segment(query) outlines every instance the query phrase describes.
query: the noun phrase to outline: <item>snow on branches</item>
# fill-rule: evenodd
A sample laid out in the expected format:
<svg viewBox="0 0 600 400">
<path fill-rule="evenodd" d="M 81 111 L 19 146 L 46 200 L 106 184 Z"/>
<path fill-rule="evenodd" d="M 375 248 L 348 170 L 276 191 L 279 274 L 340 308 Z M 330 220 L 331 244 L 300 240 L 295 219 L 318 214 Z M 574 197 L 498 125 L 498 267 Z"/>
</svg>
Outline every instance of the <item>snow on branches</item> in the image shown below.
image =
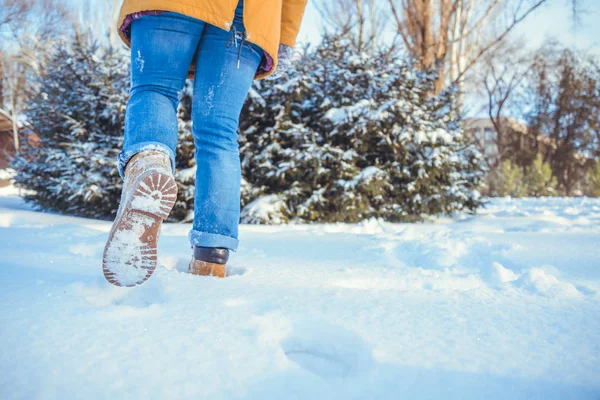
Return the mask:
<svg viewBox="0 0 600 400">
<path fill-rule="evenodd" d="M 241 152 L 243 171 L 247 184 L 242 201 L 255 211 L 258 197 L 275 195 L 285 214 L 261 220 L 263 224 L 282 220 L 355 222 L 373 217 L 394 221 L 418 220 L 423 214 L 450 214 L 456 211 L 474 211 L 480 204 L 478 188 L 482 178 L 480 154 L 465 139 L 458 114 L 455 109 L 455 91 L 448 90 L 437 96 L 431 95 L 436 77 L 434 73 L 420 73 L 411 62 L 385 53 L 370 56 L 355 53 L 340 37 L 326 37 L 317 49 L 299 61 L 296 68 L 280 83 L 258 82 L 247 102 L 241 121 Z"/>
<path fill-rule="evenodd" d="M 358 54 L 340 37 L 326 37 L 315 50 L 305 53 L 282 80 L 255 82 L 240 117 L 240 145 L 242 169 L 242 222 L 271 223 L 331 221 L 355 222 L 372 217 L 395 221 L 413 221 L 430 214 L 450 214 L 457 211 L 474 211 L 481 203 L 477 189 L 482 179 L 480 154 L 464 138 L 459 114 L 454 110 L 456 92 L 448 90 L 438 95 L 431 95 L 436 79 L 435 73 L 419 73 L 413 63 L 383 52 L 370 56 Z M 84 36 L 58 46 L 39 82 L 39 91 L 25 114 L 44 142 L 40 148 L 24 147 L 14 164 L 20 170 L 17 185 L 36 191 L 27 198 L 47 209 L 94 217 L 113 217 L 118 205 L 121 182 L 116 170 L 116 157 L 121 148 L 128 83 L 128 58 L 120 52 L 100 47 Z M 186 221 L 192 219 L 196 168 L 191 116 L 192 85 L 188 82 L 181 94 L 177 156 L 178 199 L 171 215 L 172 220 Z"/>
</svg>

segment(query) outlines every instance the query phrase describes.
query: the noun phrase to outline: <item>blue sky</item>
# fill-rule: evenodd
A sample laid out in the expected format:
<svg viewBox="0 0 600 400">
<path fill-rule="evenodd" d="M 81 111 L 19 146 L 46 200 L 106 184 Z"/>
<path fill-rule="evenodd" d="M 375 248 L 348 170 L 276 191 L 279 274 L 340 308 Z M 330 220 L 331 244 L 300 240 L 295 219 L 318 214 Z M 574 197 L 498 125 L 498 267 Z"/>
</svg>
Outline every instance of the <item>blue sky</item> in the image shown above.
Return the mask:
<svg viewBox="0 0 600 400">
<path fill-rule="evenodd" d="M 513 31 L 512 35 L 523 39 L 532 50 L 536 49 L 543 44 L 545 40 L 552 39 L 560 41 L 566 46 L 588 51 L 600 57 L 600 0 L 586 0 L 585 9 L 581 14 L 579 23 L 575 26 L 572 16 L 572 11 L 570 7 L 570 0 L 549 0 L 549 4 L 545 5 L 529 16 Z M 314 6 L 314 2 L 310 0 L 299 36 L 299 42 L 318 43 L 322 31 L 320 17 Z M 479 93 L 473 92 L 465 95 L 467 117 L 487 117 L 486 111 L 483 106 L 487 100 Z"/>
<path fill-rule="evenodd" d="M 581 23 L 574 30 L 571 17 L 570 0 L 548 0 L 548 3 L 543 6 L 521 23 L 514 33 L 525 38 L 532 47 L 537 47 L 548 37 L 558 39 L 567 45 L 583 49 L 590 49 L 600 55 L 600 9 L 600 0 L 584 0 L 584 11 L 581 15 Z M 317 44 L 322 33 L 320 17 L 314 5 L 314 0 L 309 0 L 305 16 L 299 36 L 300 42 L 309 42 Z M 105 0 L 90 0 L 92 4 Z M 76 3 L 81 0 L 64 0 Z"/>
<path fill-rule="evenodd" d="M 600 8 L 600 0 L 584 0 L 585 8 L 582 14 L 581 23 L 576 30 L 572 29 L 573 25 L 571 19 L 570 0 L 548 0 L 548 2 L 518 26 L 515 33 L 526 38 L 533 47 L 539 46 L 547 36 L 562 40 L 565 44 L 579 48 L 591 49 L 600 54 Z M 317 43 L 321 35 L 321 23 L 319 15 L 314 6 L 314 0 L 309 0 L 303 24 L 299 36 L 299 41 Z M 76 5 L 79 0 L 64 0 Z M 93 4 L 107 0 L 89 0 Z"/>
<path fill-rule="evenodd" d="M 538 47 L 547 38 L 558 39 L 566 45 L 582 49 L 588 49 L 600 55 L 600 2 L 596 0 L 587 0 L 584 11 L 581 15 L 581 23 L 574 30 L 569 0 L 549 0 L 549 3 L 539 9 L 520 24 L 514 33 L 525 38 L 532 48 Z M 309 0 L 304 21 L 299 36 L 299 40 L 314 43 L 318 42 L 322 31 L 319 15 L 314 6 L 314 2 Z"/>
<path fill-rule="evenodd" d="M 553 0 L 550 5 L 545 6 L 537 13 L 532 15 L 519 26 L 517 33 L 528 39 L 532 45 L 536 46 L 542 43 L 545 37 L 551 37 L 559 40 L 568 46 L 583 49 L 588 49 L 600 54 L 600 25 L 597 20 L 600 16 L 600 3 L 596 0 L 589 0 L 584 3 L 586 3 L 583 11 L 580 15 L 581 19 L 580 23 L 575 28 L 571 17 L 572 13 L 568 1 L 564 0 Z"/>
</svg>

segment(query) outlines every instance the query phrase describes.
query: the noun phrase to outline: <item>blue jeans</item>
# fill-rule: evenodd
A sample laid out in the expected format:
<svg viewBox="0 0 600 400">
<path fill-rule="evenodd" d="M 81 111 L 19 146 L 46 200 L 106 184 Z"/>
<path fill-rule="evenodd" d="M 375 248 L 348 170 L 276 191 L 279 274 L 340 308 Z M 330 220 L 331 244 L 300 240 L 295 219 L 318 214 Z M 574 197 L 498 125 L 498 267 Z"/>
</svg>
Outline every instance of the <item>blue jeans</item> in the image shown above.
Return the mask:
<svg viewBox="0 0 600 400">
<path fill-rule="evenodd" d="M 131 28 L 131 89 L 126 114 L 124 147 L 119 156 L 119 173 L 123 177 L 127 162 L 138 152 L 151 149 L 163 152 L 169 156 L 174 170 L 178 131 L 177 109 L 179 92 L 183 89 L 190 65 L 194 59 L 196 66 L 192 107 L 193 133 L 197 168 L 195 187 L 194 222 L 189 238 L 192 245 L 207 247 L 221 247 L 236 251 L 238 244 L 238 227 L 240 215 L 240 192 L 241 172 L 237 132 L 240 112 L 264 52 L 259 47 L 247 42 L 231 41 L 233 33 L 180 14 L 168 12 L 157 15 L 149 15 L 133 21 Z M 235 13 L 234 26 L 238 32 L 244 32 L 242 16 L 243 4 L 241 0 Z"/>
</svg>

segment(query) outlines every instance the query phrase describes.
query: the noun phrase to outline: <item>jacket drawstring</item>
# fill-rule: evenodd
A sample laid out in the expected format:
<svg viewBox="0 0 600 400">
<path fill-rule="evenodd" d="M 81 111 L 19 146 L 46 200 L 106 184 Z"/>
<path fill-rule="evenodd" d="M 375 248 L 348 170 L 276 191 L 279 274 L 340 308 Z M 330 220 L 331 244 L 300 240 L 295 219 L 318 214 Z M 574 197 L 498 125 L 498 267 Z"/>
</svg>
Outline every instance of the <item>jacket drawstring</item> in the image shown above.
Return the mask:
<svg viewBox="0 0 600 400">
<path fill-rule="evenodd" d="M 226 45 L 227 48 L 230 48 L 234 46 L 238 48 L 237 69 L 241 68 L 240 67 L 241 53 L 245 43 L 251 51 L 256 54 L 255 50 L 252 47 L 247 41 L 247 36 L 245 31 L 239 32 L 234 25 L 232 28 L 232 33 L 231 37 L 227 40 Z M 241 41 L 238 46 L 238 40 Z"/>
</svg>

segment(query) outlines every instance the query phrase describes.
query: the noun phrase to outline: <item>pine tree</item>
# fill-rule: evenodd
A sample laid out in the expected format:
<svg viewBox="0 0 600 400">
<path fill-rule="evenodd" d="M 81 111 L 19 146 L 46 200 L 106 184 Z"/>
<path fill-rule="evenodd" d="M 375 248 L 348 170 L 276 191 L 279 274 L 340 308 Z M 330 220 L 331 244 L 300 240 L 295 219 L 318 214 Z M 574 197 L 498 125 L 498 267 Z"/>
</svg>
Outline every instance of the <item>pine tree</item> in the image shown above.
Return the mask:
<svg viewBox="0 0 600 400">
<path fill-rule="evenodd" d="M 242 118 L 242 165 L 250 196 L 241 201 L 246 205 L 261 196 L 277 195 L 278 201 L 283 201 L 291 219 L 302 221 L 334 221 L 355 222 L 372 217 L 381 217 L 391 221 L 419 220 L 422 214 L 450 214 L 456 211 L 473 211 L 481 204 L 478 189 L 482 176 L 480 154 L 465 141 L 459 115 L 454 108 L 456 93 L 450 89 L 438 96 L 429 96 L 435 83 L 436 74 L 418 72 L 413 64 L 385 53 L 372 56 L 355 52 L 341 37 L 326 37 L 318 48 L 303 59 L 284 81 L 275 85 L 259 82 L 250 96 Z"/>
<path fill-rule="evenodd" d="M 527 188 L 523 181 L 524 181 L 523 173 L 520 167 L 514 164 L 509 160 L 504 160 L 496 170 L 492 172 L 491 180 L 495 189 L 495 194 L 499 196 L 503 196 L 522 197 L 527 195 Z"/>
<path fill-rule="evenodd" d="M 587 174 L 587 195 L 595 197 L 600 197 L 600 160 L 596 160 L 595 165 L 589 168 Z"/>
<path fill-rule="evenodd" d="M 551 196 L 556 194 L 557 180 L 552 171 L 550 164 L 544 161 L 542 155 L 538 154 L 536 158 L 532 164 L 525 168 L 525 173 L 523 177 L 527 190 L 527 195 L 536 197 L 545 196 Z"/>
<path fill-rule="evenodd" d="M 320 46 L 303 57 L 296 68 L 279 82 L 255 82 L 242 112 L 240 130 L 243 220 L 252 223 L 283 223 L 293 221 L 335 221 L 356 222 L 366 218 L 379 217 L 392 221 L 416 221 L 426 214 L 450 214 L 457 211 L 473 212 L 481 205 L 478 189 L 482 178 L 481 155 L 465 139 L 459 116 L 454 107 L 456 94 L 452 89 L 430 97 L 437 76 L 433 73 L 418 72 L 413 63 L 382 53 L 372 56 L 353 52 L 340 37 L 326 37 Z M 128 57 L 111 49 L 103 49 L 84 37 L 78 36 L 58 47 L 40 81 L 39 95 L 27 111 L 28 118 L 44 140 L 41 148 L 25 148 L 15 163 L 21 171 L 18 184 L 37 192 L 28 198 L 47 209 L 94 217 L 113 217 L 118 203 L 122 183 L 116 171 L 116 157 L 122 146 L 122 132 L 127 90 Z M 173 220 L 192 220 L 193 214 L 195 167 L 191 116 L 192 86 L 189 81 L 181 97 L 177 160 L 178 200 L 171 215 Z"/>
<path fill-rule="evenodd" d="M 112 48 L 102 48 L 87 35 L 75 34 L 69 41 L 60 43 L 53 53 L 37 85 L 38 91 L 26 109 L 26 117 L 41 138 L 41 146 L 32 148 L 26 142 L 12 165 L 20 171 L 15 181 L 18 186 L 35 191 L 25 198 L 46 210 L 60 211 L 82 216 L 108 218 L 115 214 L 122 186 L 122 182 L 116 169 L 116 157 L 122 146 L 122 136 L 128 81 L 128 61 L 124 54 Z"/>
</svg>

